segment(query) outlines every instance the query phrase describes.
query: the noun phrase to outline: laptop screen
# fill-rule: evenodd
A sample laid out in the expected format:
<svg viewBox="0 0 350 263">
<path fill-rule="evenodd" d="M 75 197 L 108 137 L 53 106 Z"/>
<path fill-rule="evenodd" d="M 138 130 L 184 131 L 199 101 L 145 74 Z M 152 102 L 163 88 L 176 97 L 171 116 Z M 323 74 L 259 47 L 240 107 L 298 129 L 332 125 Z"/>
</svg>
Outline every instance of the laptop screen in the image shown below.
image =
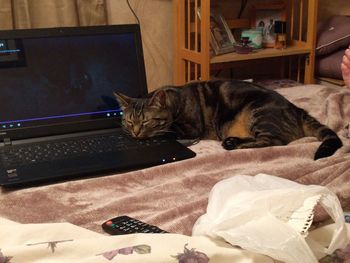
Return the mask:
<svg viewBox="0 0 350 263">
<path fill-rule="evenodd" d="M 22 138 L 96 129 L 113 127 L 117 126 L 122 113 L 114 97 L 113 92 L 118 91 L 133 97 L 140 97 L 147 93 L 146 81 L 140 34 L 138 25 L 115 25 L 109 26 L 61 28 L 4 31 L 0 33 L 0 133 L 2 137 L 17 138 Z"/>
</svg>

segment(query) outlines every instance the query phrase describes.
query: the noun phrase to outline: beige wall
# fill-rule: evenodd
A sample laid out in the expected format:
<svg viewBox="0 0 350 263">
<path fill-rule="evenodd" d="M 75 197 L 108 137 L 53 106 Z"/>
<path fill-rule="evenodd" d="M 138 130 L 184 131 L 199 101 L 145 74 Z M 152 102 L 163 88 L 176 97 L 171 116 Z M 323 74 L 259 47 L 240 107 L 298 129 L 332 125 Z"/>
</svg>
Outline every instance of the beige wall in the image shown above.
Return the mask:
<svg viewBox="0 0 350 263">
<path fill-rule="evenodd" d="M 146 68 L 148 87 L 149 91 L 159 87 L 159 86 L 172 84 L 172 56 L 173 52 L 172 19 L 172 0 L 129 0 L 140 20 Z M 110 24 L 114 24 L 126 22 L 135 23 L 135 20 L 127 5 L 125 0 L 109 0 L 107 10 L 109 10 L 108 18 Z"/>
<path fill-rule="evenodd" d="M 336 15 L 334 14 L 341 15 L 349 15 L 350 17 L 350 1 L 348 0 L 319 0 L 318 20 L 319 21 L 329 18 L 332 15 Z"/>
</svg>

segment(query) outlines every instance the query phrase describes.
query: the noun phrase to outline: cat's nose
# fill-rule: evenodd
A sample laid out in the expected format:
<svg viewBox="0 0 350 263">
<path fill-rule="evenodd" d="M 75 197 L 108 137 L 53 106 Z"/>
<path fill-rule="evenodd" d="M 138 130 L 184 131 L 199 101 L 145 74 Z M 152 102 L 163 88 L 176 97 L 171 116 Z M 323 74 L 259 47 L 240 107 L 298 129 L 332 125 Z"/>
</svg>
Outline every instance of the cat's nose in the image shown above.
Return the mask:
<svg viewBox="0 0 350 263">
<path fill-rule="evenodd" d="M 135 137 L 138 137 L 141 131 L 141 127 L 137 126 L 134 126 L 133 129 L 133 133 Z"/>
</svg>

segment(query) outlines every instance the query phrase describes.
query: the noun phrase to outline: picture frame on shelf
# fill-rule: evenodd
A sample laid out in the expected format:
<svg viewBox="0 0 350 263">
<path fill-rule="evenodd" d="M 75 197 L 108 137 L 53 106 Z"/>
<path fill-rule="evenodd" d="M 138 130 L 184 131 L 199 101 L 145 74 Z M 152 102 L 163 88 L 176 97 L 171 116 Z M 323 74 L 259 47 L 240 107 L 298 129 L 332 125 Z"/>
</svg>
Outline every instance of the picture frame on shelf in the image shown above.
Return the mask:
<svg viewBox="0 0 350 263">
<path fill-rule="evenodd" d="M 274 29 L 275 21 L 286 21 L 287 17 L 286 9 L 286 5 L 284 1 L 277 1 L 272 2 L 262 3 L 257 3 L 253 5 L 252 14 L 252 27 L 257 28 L 262 28 L 263 33 L 262 36 L 262 47 L 274 47 L 275 43 L 275 34 Z"/>
<path fill-rule="evenodd" d="M 236 42 L 233 35 L 224 18 L 220 13 L 215 11 L 211 11 L 210 16 L 210 43 L 215 55 L 218 55 L 226 53 L 234 52 L 235 49 L 234 46 Z"/>
</svg>

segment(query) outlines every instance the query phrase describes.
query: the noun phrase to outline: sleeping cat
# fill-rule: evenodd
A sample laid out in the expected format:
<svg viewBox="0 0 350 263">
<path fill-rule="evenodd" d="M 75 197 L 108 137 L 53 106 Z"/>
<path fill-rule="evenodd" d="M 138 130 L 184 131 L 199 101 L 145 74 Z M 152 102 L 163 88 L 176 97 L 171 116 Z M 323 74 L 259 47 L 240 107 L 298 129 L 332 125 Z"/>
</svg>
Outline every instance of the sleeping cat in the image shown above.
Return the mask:
<svg viewBox="0 0 350 263">
<path fill-rule="evenodd" d="M 242 81 L 222 81 L 195 82 L 189 83 L 181 87 L 165 86 L 149 94 L 148 98 L 134 99 L 119 93 L 115 93 L 116 98 L 123 111 L 123 126 L 133 137 L 141 139 L 156 136 L 167 133 L 175 133 L 179 139 L 191 139 L 196 138 L 221 140 L 224 148 L 228 150 L 284 145 L 303 137 L 313 136 L 322 142 L 315 154 L 314 159 L 331 156 L 338 148 L 342 147 L 342 143 L 336 133 L 312 117 L 304 110 L 294 105 L 278 93 L 255 84 Z"/>
</svg>

